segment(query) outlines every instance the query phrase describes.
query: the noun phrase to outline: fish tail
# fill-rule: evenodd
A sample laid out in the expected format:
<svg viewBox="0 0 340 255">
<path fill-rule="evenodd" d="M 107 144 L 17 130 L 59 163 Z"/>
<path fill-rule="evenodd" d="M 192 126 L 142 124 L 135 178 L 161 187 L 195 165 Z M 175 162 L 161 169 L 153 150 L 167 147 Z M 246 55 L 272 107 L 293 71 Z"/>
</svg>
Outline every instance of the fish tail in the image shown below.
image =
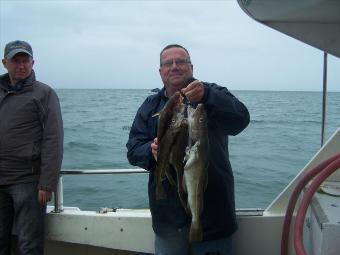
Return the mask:
<svg viewBox="0 0 340 255">
<path fill-rule="evenodd" d="M 203 233 L 201 224 L 199 223 L 193 224 L 192 222 L 190 229 L 189 235 L 189 239 L 190 243 L 194 242 L 198 242 L 202 241 L 203 237 Z"/>
</svg>

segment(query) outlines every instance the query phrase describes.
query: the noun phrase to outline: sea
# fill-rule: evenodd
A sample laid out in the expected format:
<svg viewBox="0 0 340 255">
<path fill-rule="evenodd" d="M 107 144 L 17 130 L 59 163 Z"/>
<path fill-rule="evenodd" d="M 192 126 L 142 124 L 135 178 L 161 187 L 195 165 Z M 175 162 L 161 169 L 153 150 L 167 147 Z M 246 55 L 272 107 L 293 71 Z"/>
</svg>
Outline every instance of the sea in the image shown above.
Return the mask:
<svg viewBox="0 0 340 255">
<path fill-rule="evenodd" d="M 239 135 L 229 137 L 229 152 L 235 180 L 236 208 L 266 208 L 272 201 L 308 162 L 321 147 L 322 97 L 322 92 L 270 91 L 230 91 L 248 107 L 251 118 L 249 126 Z M 126 155 L 127 151 L 126 144 L 130 130 L 136 111 L 147 96 L 155 93 L 150 90 L 114 89 L 57 89 L 57 93 L 60 99 L 64 124 L 64 156 L 62 168 L 66 170 L 77 169 L 85 170 L 134 168 L 127 160 Z M 82 210 L 91 210 L 98 211 L 101 207 L 118 208 L 148 208 L 147 184 L 148 180 L 148 174 L 142 173 L 134 174 L 96 175 L 63 175 L 63 206 L 73 206 L 78 207 Z M 327 111 L 325 135 L 326 141 L 340 126 L 340 92 L 329 92 L 327 99 Z"/>
</svg>

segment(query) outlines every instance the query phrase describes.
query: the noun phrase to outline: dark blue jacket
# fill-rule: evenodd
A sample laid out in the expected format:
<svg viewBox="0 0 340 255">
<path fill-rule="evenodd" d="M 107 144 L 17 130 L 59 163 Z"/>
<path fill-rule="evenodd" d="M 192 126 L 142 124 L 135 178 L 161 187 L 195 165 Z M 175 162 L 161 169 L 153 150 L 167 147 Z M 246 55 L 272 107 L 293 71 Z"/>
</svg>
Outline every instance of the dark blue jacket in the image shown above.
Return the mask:
<svg viewBox="0 0 340 255">
<path fill-rule="evenodd" d="M 204 197 L 204 210 L 201 217 L 202 221 L 204 234 L 203 240 L 207 240 L 216 239 L 230 235 L 236 231 L 237 227 L 235 211 L 234 188 L 234 180 L 231 166 L 229 161 L 228 144 L 228 135 L 236 135 L 242 131 L 249 123 L 249 113 L 246 107 L 224 87 L 209 83 L 203 83 L 205 88 L 205 93 L 202 101 L 207 111 L 208 120 L 209 142 L 210 146 L 209 151 L 208 185 Z M 165 188 L 167 192 L 167 199 L 159 200 L 155 200 L 155 184 L 154 171 L 156 163 L 152 155 L 150 146 L 153 140 L 157 135 L 158 118 L 152 116 L 163 108 L 168 99 L 165 95 L 164 87 L 159 93 L 149 96 L 139 108 L 136 115 L 129 135 L 129 139 L 127 143 L 127 156 L 130 163 L 150 171 L 148 188 L 149 194 L 149 203 L 152 216 L 153 229 L 157 235 L 162 236 L 166 231 L 179 229 L 190 223 L 190 219 L 186 214 L 179 200 L 176 188 L 165 182 Z"/>
</svg>

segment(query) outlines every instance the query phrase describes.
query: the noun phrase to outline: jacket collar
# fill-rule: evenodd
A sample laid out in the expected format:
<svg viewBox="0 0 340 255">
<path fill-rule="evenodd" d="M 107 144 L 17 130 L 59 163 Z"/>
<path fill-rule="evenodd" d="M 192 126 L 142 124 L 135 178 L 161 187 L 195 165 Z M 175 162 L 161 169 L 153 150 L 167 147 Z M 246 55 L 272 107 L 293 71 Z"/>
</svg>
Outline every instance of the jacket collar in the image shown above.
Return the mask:
<svg viewBox="0 0 340 255">
<path fill-rule="evenodd" d="M 158 92 L 159 97 L 163 100 L 166 101 L 169 99 L 166 91 L 165 86 Z"/>
<path fill-rule="evenodd" d="M 30 86 L 32 85 L 34 81 L 36 81 L 35 77 L 35 73 L 33 69 L 31 73 L 27 78 L 26 78 L 17 82 L 14 86 L 10 84 L 10 81 L 9 74 L 7 73 L 1 76 L 0 77 L 0 88 L 2 88 L 7 91 L 19 91 L 25 87 Z"/>
</svg>

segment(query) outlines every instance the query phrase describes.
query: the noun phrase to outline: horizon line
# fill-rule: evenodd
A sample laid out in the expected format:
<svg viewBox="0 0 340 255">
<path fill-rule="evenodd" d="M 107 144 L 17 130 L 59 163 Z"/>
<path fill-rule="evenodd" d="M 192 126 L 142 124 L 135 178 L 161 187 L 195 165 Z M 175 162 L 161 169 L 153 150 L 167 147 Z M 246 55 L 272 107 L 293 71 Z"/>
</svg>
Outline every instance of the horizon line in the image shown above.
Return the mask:
<svg viewBox="0 0 340 255">
<path fill-rule="evenodd" d="M 254 91 L 273 92 L 324 92 L 321 90 L 278 90 L 260 89 L 229 89 L 228 87 L 228 90 L 233 91 Z M 156 88 L 52 88 L 55 89 L 76 90 L 80 89 L 89 90 L 150 90 L 150 91 Z M 340 90 L 329 90 L 326 92 L 336 92 L 334 93 L 340 92 Z"/>
</svg>

